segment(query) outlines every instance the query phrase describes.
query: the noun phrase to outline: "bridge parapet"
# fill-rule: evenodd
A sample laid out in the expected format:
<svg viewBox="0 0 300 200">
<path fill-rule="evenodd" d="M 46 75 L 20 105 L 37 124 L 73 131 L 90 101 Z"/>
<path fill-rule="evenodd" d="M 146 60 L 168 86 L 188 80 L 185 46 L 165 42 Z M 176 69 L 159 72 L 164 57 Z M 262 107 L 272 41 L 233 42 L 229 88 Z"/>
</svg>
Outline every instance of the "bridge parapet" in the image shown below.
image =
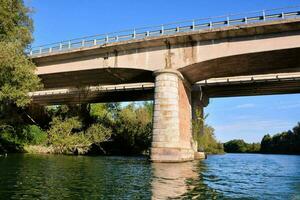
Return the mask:
<svg viewBox="0 0 300 200">
<path fill-rule="evenodd" d="M 182 21 L 156 26 L 152 26 L 137 28 L 115 32 L 85 37 L 38 46 L 28 50 L 27 54 L 33 58 L 54 53 L 73 51 L 73 50 L 105 45 L 112 43 L 155 37 L 189 32 L 211 30 L 223 27 L 234 26 L 255 23 L 261 23 L 266 21 L 270 21 L 295 18 L 300 18 L 300 6 L 292 6 L 294 7 L 289 7 L 243 13 L 233 14 L 228 15 L 197 19 Z"/>
</svg>

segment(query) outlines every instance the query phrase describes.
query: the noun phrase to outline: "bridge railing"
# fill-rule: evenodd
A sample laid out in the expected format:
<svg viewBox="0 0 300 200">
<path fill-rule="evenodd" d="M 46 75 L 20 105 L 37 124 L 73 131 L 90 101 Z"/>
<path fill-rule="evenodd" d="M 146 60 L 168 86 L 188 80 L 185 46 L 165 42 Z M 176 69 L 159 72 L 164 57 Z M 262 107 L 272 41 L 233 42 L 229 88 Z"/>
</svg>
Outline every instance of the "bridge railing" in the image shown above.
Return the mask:
<svg viewBox="0 0 300 200">
<path fill-rule="evenodd" d="M 222 27 L 231 26 L 254 23 L 258 23 L 267 21 L 287 19 L 300 17 L 300 5 L 296 6 L 251 12 L 225 15 L 207 18 L 196 19 L 177 22 L 155 26 L 151 26 L 131 29 L 115 32 L 108 33 L 74 39 L 40 46 L 35 47 L 28 49 L 26 53 L 30 56 L 35 56 L 57 52 L 63 52 L 81 48 L 105 45 L 106 44 L 124 41 L 154 37 L 165 35 L 171 35 L 183 32 L 204 31 Z"/>
</svg>

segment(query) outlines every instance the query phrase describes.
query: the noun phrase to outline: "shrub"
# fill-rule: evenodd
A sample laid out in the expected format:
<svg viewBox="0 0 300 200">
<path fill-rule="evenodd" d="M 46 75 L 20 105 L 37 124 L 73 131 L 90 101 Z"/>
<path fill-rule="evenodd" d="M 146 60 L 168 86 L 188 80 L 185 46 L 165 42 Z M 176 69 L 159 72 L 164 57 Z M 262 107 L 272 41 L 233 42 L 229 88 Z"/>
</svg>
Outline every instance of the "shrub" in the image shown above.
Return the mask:
<svg viewBox="0 0 300 200">
<path fill-rule="evenodd" d="M 47 140 L 47 133 L 42 130 L 41 129 L 39 126 L 35 125 L 27 125 L 29 126 L 25 126 L 25 129 L 24 127 L 22 135 L 24 138 L 24 143 L 35 145 L 37 145 L 46 144 Z"/>
<path fill-rule="evenodd" d="M 90 149 L 91 145 L 95 143 L 99 144 L 104 141 L 108 140 L 112 132 L 99 124 L 94 124 L 89 127 L 86 131 L 82 130 L 82 124 L 78 118 L 74 117 L 63 120 L 59 117 L 55 117 L 51 123 L 51 127 L 48 131 L 49 137 L 49 144 L 53 146 L 56 152 L 57 153 L 74 154 L 72 153 L 82 154 L 86 153 Z"/>
</svg>

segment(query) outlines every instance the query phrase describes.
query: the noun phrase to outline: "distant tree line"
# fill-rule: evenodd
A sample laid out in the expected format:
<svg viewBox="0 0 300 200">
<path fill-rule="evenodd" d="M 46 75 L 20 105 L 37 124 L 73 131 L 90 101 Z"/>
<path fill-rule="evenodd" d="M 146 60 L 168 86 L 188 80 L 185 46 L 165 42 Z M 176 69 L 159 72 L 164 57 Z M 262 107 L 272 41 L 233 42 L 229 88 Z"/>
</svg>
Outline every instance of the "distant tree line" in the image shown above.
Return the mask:
<svg viewBox="0 0 300 200">
<path fill-rule="evenodd" d="M 224 143 L 224 151 L 228 153 L 259 153 L 260 151 L 260 144 L 258 143 L 247 143 L 243 140 L 239 139 L 234 139 L 236 140 L 227 141 L 229 142 Z"/>
<path fill-rule="evenodd" d="M 243 140 L 232 140 L 225 143 L 224 144 L 224 148 L 225 152 L 230 153 L 256 153 L 279 154 L 300 154 L 300 123 L 299 123 L 291 130 L 276 134 L 272 136 L 269 134 L 265 135 L 262 140 L 261 143 L 250 143 L 252 144 L 247 143 Z"/>
<path fill-rule="evenodd" d="M 300 154 L 300 123 L 298 123 L 293 129 L 285 132 L 279 133 L 275 135 L 271 136 L 268 134 L 264 136 L 261 142 L 261 152 L 264 153 L 286 154 Z"/>
</svg>

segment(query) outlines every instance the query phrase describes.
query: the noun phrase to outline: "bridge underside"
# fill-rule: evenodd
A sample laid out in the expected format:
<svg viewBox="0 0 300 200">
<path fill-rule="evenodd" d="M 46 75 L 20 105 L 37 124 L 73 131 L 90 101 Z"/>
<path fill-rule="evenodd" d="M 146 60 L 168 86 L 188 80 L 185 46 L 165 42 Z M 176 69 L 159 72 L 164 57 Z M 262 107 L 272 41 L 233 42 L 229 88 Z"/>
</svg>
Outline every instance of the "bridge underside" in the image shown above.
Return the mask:
<svg viewBox="0 0 300 200">
<path fill-rule="evenodd" d="M 72 89 L 61 89 L 44 91 L 40 91 L 32 93 L 33 103 L 41 105 L 52 105 L 71 104 L 94 103 L 118 102 L 139 101 L 154 100 L 154 83 L 148 84 L 137 84 L 133 85 L 129 84 L 115 85 L 98 87 L 94 87 L 79 89 L 74 88 Z"/>
<path fill-rule="evenodd" d="M 292 48 L 290 49 L 286 49 L 263 52 L 244 54 L 232 56 L 224 57 L 202 62 L 198 63 L 179 69 L 179 70 L 191 83 L 212 78 L 224 77 L 239 76 L 243 76 L 259 74 L 283 73 L 292 72 L 300 72 L 300 48 Z"/>
<path fill-rule="evenodd" d="M 98 68 L 100 69 L 95 69 L 75 71 L 56 73 L 43 74 L 39 75 L 45 88 L 59 88 L 76 87 L 101 85 L 116 84 L 134 83 L 143 82 L 153 82 L 154 80 L 152 73 L 152 71 L 145 70 L 141 70 L 126 68 Z"/>
<path fill-rule="evenodd" d="M 202 91 L 208 98 L 229 97 L 246 96 L 267 95 L 300 93 L 300 73 L 286 73 L 282 74 L 277 74 L 258 76 L 248 76 L 234 77 L 210 79 L 196 83 L 195 86 L 201 86 Z M 121 102 L 154 100 L 154 83 L 141 83 L 139 84 L 127 84 L 104 86 L 83 88 L 79 89 L 75 88 L 71 89 L 63 89 L 38 91 L 31 94 L 35 104 L 46 105 L 74 104 L 87 103 Z"/>
</svg>

